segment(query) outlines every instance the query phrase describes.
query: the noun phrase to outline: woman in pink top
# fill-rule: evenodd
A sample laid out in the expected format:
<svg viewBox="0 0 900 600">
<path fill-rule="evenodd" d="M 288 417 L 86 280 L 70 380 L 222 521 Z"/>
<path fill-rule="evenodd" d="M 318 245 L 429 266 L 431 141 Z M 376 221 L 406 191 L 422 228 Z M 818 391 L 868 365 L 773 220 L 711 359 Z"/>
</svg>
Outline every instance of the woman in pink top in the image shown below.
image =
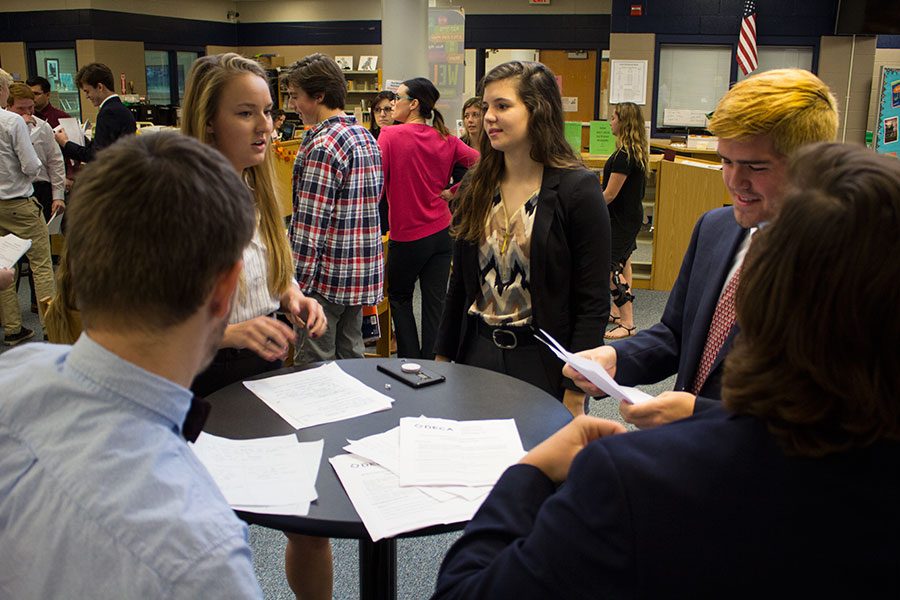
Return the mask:
<svg viewBox="0 0 900 600">
<path fill-rule="evenodd" d="M 451 216 L 448 204 L 440 195 L 449 182 L 454 165 L 461 164 L 468 169 L 478 160 L 479 153 L 448 132 L 440 112 L 433 107 L 440 94 L 431 82 L 423 77 L 407 80 L 398 88 L 393 117 L 400 125 L 383 129 L 378 138 L 385 177 L 384 185 L 389 204 L 390 239 L 387 264 L 388 293 L 397 340 L 398 357 L 433 358 L 437 331 L 447 287 L 452 248 L 449 230 Z M 422 342 L 420 347 L 417 328 L 413 313 L 413 292 L 417 278 L 420 284 L 422 299 L 421 317 L 422 327 Z M 433 118 L 432 125 L 426 123 Z"/>
</svg>

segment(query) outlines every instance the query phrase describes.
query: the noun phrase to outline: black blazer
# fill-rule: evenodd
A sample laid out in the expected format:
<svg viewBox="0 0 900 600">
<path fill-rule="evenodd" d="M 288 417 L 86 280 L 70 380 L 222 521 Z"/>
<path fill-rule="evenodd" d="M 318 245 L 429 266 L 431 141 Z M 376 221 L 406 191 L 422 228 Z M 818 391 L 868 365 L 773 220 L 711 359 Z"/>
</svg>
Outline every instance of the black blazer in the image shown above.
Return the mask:
<svg viewBox="0 0 900 600">
<path fill-rule="evenodd" d="M 544 171 L 531 237 L 530 264 L 533 327 L 544 329 L 569 350 L 578 351 L 603 345 L 603 335 L 609 312 L 610 221 L 597 175 L 585 169 L 559 169 L 546 167 Z M 466 313 L 480 291 L 480 273 L 477 244 L 457 240 L 454 245 L 452 274 L 434 352 L 454 360 L 460 355 L 470 323 Z M 562 362 L 540 343 L 541 360 L 550 381 L 562 382 Z M 565 387 L 577 389 L 569 380 Z"/>
<path fill-rule="evenodd" d="M 67 142 L 62 152 L 66 158 L 82 162 L 89 162 L 93 159 L 97 152 L 110 145 L 124 135 L 131 134 L 136 131 L 136 122 L 131 112 L 121 101 L 118 96 L 109 98 L 102 106 L 98 114 L 93 139 L 86 141 L 86 145 L 82 146 L 73 142 Z"/>
<path fill-rule="evenodd" d="M 730 415 L 719 408 L 662 427 L 603 438 L 589 444 L 573 460 L 566 483 L 558 488 L 536 467 L 520 464 L 509 467 L 443 561 L 433 600 L 496 598 L 585 600 L 592 599 L 855 597 L 898 597 L 900 593 L 900 468 L 900 443 L 883 439 L 863 448 L 812 458 L 786 455 L 759 418 Z"/>
</svg>

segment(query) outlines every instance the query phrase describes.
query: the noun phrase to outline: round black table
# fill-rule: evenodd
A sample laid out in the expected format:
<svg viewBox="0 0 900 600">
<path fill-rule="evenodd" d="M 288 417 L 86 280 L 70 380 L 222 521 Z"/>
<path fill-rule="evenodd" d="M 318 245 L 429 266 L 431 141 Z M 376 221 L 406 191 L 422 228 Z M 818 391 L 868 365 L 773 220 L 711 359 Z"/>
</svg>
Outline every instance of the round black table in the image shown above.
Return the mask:
<svg viewBox="0 0 900 600">
<path fill-rule="evenodd" d="M 324 440 L 324 449 L 316 483 L 318 500 L 312 503 L 308 515 L 304 517 L 238 512 L 239 516 L 247 522 L 279 530 L 324 537 L 360 539 L 360 592 L 363 599 L 394 599 L 396 595 L 396 545 L 393 539 L 372 541 L 329 462 L 329 458 L 343 453 L 348 439 L 358 439 L 397 427 L 401 417 L 426 417 L 471 420 L 514 418 L 525 450 L 531 449 L 571 420 L 571 414 L 558 400 L 537 387 L 496 372 L 459 364 L 417 360 L 422 366 L 445 376 L 446 382 L 415 389 L 377 370 L 378 363 L 394 362 L 398 359 L 356 359 L 336 361 L 342 370 L 373 388 L 393 398 L 394 402 L 392 409 L 337 422 L 296 430 L 273 411 L 241 383 L 235 383 L 207 397 L 213 408 L 203 430 L 215 435 L 236 439 L 268 437 L 296 432 L 300 441 Z M 427 535 L 460 529 L 466 524 L 461 522 L 418 530 L 403 536 Z M 299 368 L 288 368 L 268 373 L 265 377 L 288 373 L 322 364 L 318 363 Z"/>
</svg>

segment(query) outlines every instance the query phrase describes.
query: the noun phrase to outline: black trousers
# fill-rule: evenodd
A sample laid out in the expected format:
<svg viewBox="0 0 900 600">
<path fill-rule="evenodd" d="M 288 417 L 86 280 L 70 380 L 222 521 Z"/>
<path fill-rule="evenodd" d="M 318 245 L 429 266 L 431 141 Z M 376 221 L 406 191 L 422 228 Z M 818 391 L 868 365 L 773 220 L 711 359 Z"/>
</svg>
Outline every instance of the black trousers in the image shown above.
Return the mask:
<svg viewBox="0 0 900 600">
<path fill-rule="evenodd" d="M 283 364 L 281 360 L 267 361 L 249 350 L 243 349 L 224 348 L 218 351 L 210 365 L 194 379 L 190 390 L 197 396 L 203 398 L 224 387 L 233 383 L 264 373 L 281 368 Z"/>
<path fill-rule="evenodd" d="M 448 228 L 424 238 L 410 242 L 398 242 L 393 240 L 389 242 L 387 269 L 389 301 L 397 340 L 397 357 L 433 359 L 437 333 L 447 289 L 452 252 L 452 243 Z M 422 300 L 421 312 L 422 338 L 420 346 L 417 327 L 413 312 L 413 294 L 417 279 L 420 285 Z"/>
<path fill-rule="evenodd" d="M 469 325 L 461 355 L 456 362 L 487 369 L 506 374 L 541 388 L 553 396 L 562 399 L 563 389 L 549 381 L 539 354 L 539 342 L 534 342 L 508 350 L 498 348 L 493 341 L 479 334 L 473 318 L 469 317 L 472 321 Z"/>
</svg>

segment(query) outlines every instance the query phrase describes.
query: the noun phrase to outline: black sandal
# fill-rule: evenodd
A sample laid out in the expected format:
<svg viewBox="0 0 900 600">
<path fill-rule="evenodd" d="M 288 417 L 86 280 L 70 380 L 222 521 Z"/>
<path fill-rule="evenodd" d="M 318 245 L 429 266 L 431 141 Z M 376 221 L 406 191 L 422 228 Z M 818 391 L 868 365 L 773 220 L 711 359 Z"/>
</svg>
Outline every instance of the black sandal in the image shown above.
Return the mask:
<svg viewBox="0 0 900 600">
<path fill-rule="evenodd" d="M 632 326 L 631 328 L 626 327 L 618 323 L 614 328 L 608 331 L 604 335 L 604 339 L 611 340 L 618 340 L 627 338 L 635 335 L 636 326 Z M 626 331 L 626 335 L 620 336 L 615 336 L 609 335 L 618 329 L 622 329 Z"/>
</svg>

